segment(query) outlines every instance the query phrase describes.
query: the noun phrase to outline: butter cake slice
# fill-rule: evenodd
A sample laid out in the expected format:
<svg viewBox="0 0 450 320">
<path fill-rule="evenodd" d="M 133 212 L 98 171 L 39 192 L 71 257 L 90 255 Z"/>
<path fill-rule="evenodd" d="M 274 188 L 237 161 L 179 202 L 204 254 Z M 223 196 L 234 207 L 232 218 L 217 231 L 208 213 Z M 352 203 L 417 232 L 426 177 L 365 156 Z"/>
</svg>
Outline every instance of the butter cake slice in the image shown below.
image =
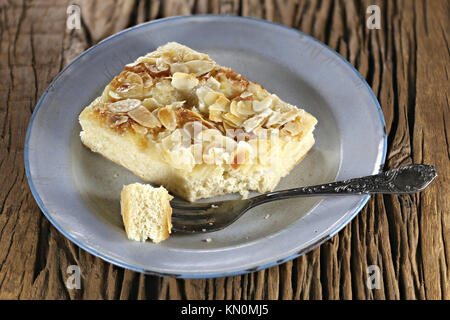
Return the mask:
<svg viewBox="0 0 450 320">
<path fill-rule="evenodd" d="M 313 131 L 317 121 L 311 114 L 283 101 L 275 94 L 271 94 L 260 85 L 245 78 L 231 69 L 218 65 L 205 54 L 197 52 L 181 44 L 171 42 L 125 66 L 124 70 L 108 84 L 101 95 L 82 111 L 79 118 L 82 129 L 80 134 L 82 142 L 93 151 L 125 167 L 144 180 L 166 187 L 170 192 L 189 201 L 230 193 L 240 192 L 244 197 L 250 191 L 267 192 L 273 190 L 281 178 L 287 175 L 295 165 L 301 161 L 314 144 Z"/>
</svg>

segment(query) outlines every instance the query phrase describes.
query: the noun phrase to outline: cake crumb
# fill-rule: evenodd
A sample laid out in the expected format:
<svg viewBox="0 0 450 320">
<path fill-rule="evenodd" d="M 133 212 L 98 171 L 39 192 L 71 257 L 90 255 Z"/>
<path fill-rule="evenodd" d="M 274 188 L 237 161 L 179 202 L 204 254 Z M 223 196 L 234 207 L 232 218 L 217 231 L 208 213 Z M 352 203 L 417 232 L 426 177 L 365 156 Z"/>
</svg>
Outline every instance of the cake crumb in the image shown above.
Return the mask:
<svg viewBox="0 0 450 320">
<path fill-rule="evenodd" d="M 118 172 L 117 174 L 116 172 L 113 176 L 113 178 L 118 178 L 119 176 Z"/>
<path fill-rule="evenodd" d="M 242 190 L 238 192 L 241 194 L 241 200 L 243 200 L 248 199 L 249 193 L 249 191 L 247 190 Z"/>
<path fill-rule="evenodd" d="M 269 220 L 270 214 L 266 214 L 264 218 L 265 219 L 267 220 L 268 218 Z"/>
<path fill-rule="evenodd" d="M 213 204 L 212 203 L 211 208 L 218 208 L 219 206 Z"/>
<path fill-rule="evenodd" d="M 212 239 L 211 238 L 207 238 L 203 240 L 203 241 L 208 243 L 212 241 Z"/>
</svg>

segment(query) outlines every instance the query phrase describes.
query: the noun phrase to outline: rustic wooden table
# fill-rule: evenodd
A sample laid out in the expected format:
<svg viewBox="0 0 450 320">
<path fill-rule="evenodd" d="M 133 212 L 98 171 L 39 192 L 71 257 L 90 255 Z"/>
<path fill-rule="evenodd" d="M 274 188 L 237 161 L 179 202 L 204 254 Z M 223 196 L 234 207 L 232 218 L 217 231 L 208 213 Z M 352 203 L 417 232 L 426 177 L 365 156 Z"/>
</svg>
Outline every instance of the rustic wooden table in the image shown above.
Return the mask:
<svg viewBox="0 0 450 320">
<path fill-rule="evenodd" d="M 180 299 L 399 299 L 450 299 L 450 213 L 449 156 L 450 110 L 449 101 L 450 47 L 450 2 L 446 0 L 419 1 L 335 0 L 199 0 L 195 1 L 111 0 L 50 1 L 46 0 L 0 0 L 0 284 L 0 298 L 39 299 Z M 111 265 L 85 252 L 63 237 L 45 218 L 31 195 L 24 170 L 24 143 L 27 126 L 35 105 L 44 90 L 61 69 L 81 52 L 109 35 L 139 23 L 168 16 L 200 13 L 232 14 L 264 18 L 302 30 L 331 46 L 352 63 L 368 81 L 381 103 L 387 125 L 389 143 L 386 168 L 394 168 L 411 162 L 435 164 L 440 177 L 424 192 L 417 195 L 373 197 L 355 219 L 332 239 L 308 254 L 285 264 L 255 273 L 225 278 L 198 280 L 180 280 L 143 275 Z M 67 9 L 73 2 L 81 8 L 81 30 L 66 29 Z M 66 288 L 67 267 L 73 264 L 80 266 L 82 278 L 80 290 Z M 381 30 L 366 28 L 367 7 L 373 4 L 380 5 Z M 369 289 L 366 283 L 369 265 L 377 265 L 381 271 L 381 289 Z"/>
</svg>

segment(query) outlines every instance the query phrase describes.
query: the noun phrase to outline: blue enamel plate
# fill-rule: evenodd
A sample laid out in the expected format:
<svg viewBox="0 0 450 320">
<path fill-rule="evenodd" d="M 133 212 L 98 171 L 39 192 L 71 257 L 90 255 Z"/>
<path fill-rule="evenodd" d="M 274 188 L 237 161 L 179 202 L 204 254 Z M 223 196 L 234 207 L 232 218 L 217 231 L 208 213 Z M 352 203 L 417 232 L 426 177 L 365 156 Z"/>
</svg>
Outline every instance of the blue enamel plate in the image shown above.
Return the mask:
<svg viewBox="0 0 450 320">
<path fill-rule="evenodd" d="M 25 167 L 31 190 L 43 213 L 60 232 L 83 249 L 113 264 L 140 272 L 188 278 L 222 277 L 260 270 L 300 256 L 329 239 L 351 221 L 368 200 L 369 196 L 350 196 L 292 199 L 269 203 L 253 209 L 232 225 L 218 232 L 197 235 L 176 234 L 159 244 L 135 242 L 127 239 L 120 214 L 120 190 L 124 184 L 140 181 L 135 175 L 83 147 L 79 137 L 78 115 L 122 69 L 124 65 L 170 41 L 175 41 L 207 54 L 219 64 L 231 67 L 249 79 L 257 82 L 286 101 L 305 109 L 319 119 L 315 132 L 316 144 L 304 160 L 279 184 L 278 189 L 283 189 L 316 184 L 378 173 L 383 166 L 386 152 L 386 138 L 384 118 L 377 99 L 363 78 L 345 59 L 325 45 L 311 37 L 296 30 L 262 20 L 229 16 L 206 15 L 168 18 L 149 22 L 123 31 L 106 39 L 82 54 L 66 67 L 54 80 L 42 96 L 31 118 L 25 143 Z"/>
</svg>

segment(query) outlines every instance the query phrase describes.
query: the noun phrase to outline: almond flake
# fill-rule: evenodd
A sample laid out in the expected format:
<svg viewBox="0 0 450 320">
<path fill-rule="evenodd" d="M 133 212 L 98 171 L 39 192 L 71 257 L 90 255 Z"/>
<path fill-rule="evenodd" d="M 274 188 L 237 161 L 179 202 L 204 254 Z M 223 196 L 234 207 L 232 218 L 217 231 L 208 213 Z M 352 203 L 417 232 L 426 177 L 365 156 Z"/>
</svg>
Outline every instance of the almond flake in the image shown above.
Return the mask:
<svg viewBox="0 0 450 320">
<path fill-rule="evenodd" d="M 210 110 L 209 116 L 209 120 L 216 122 L 221 122 L 222 120 L 222 116 L 221 118 L 222 112 L 218 110 Z"/>
<path fill-rule="evenodd" d="M 159 119 L 165 128 L 172 131 L 176 129 L 177 123 L 176 115 L 174 111 L 171 107 L 165 107 L 159 109 L 157 114 Z"/>
<path fill-rule="evenodd" d="M 141 105 L 137 108 L 128 112 L 128 115 L 139 124 L 145 127 L 152 128 L 161 127 L 161 123 L 159 121 L 148 109 Z"/>
<path fill-rule="evenodd" d="M 113 128 L 118 126 L 128 121 L 128 117 L 126 116 L 120 116 L 111 126 L 112 128 L 113 126 Z"/>
<path fill-rule="evenodd" d="M 172 79 L 171 83 L 173 87 L 179 90 L 186 91 L 188 91 L 192 89 L 196 86 L 198 85 L 199 81 L 193 74 L 189 74 L 180 72 L 175 72 L 172 77 Z"/>
<path fill-rule="evenodd" d="M 243 121 L 241 118 L 229 112 L 230 113 L 227 113 L 222 116 L 224 120 L 230 124 L 235 127 L 238 127 L 242 125 Z"/>
<path fill-rule="evenodd" d="M 178 72 L 187 73 L 189 73 L 190 72 L 188 67 L 183 63 L 174 63 L 170 65 L 170 70 L 172 74 L 174 74 Z"/>
<path fill-rule="evenodd" d="M 158 108 L 163 107 L 159 102 L 154 99 L 155 98 L 149 97 L 151 98 L 147 98 L 142 101 L 142 105 L 148 109 L 149 111 L 153 111 Z"/>
<path fill-rule="evenodd" d="M 134 124 L 131 124 L 132 127 L 135 132 L 139 134 L 145 135 L 147 133 L 148 129 L 138 124 L 132 123 Z"/>
<path fill-rule="evenodd" d="M 272 98 L 269 96 L 267 97 L 261 101 L 253 101 L 253 110 L 256 112 L 260 112 L 265 110 L 271 106 L 272 102 Z"/>
<path fill-rule="evenodd" d="M 286 132 L 292 136 L 296 136 L 301 133 L 302 130 L 299 121 L 290 121 L 285 124 L 281 131 L 281 133 L 286 133 Z"/>
<path fill-rule="evenodd" d="M 185 62 L 185 67 L 186 65 L 189 69 L 190 73 L 194 73 L 196 76 L 200 76 L 206 73 L 207 73 L 213 69 L 215 65 L 213 62 L 205 60 L 193 60 L 191 61 Z"/>
<path fill-rule="evenodd" d="M 128 112 L 138 107 L 141 103 L 141 101 L 137 99 L 124 99 L 126 100 L 122 100 L 109 104 L 108 107 L 109 110 L 115 113 L 123 113 Z"/>
<path fill-rule="evenodd" d="M 247 119 L 243 124 L 244 129 L 247 133 L 252 131 L 263 123 L 266 119 L 272 112 L 272 110 L 271 109 L 267 109 L 262 112 L 261 113 L 256 115 L 251 118 Z"/>
</svg>

